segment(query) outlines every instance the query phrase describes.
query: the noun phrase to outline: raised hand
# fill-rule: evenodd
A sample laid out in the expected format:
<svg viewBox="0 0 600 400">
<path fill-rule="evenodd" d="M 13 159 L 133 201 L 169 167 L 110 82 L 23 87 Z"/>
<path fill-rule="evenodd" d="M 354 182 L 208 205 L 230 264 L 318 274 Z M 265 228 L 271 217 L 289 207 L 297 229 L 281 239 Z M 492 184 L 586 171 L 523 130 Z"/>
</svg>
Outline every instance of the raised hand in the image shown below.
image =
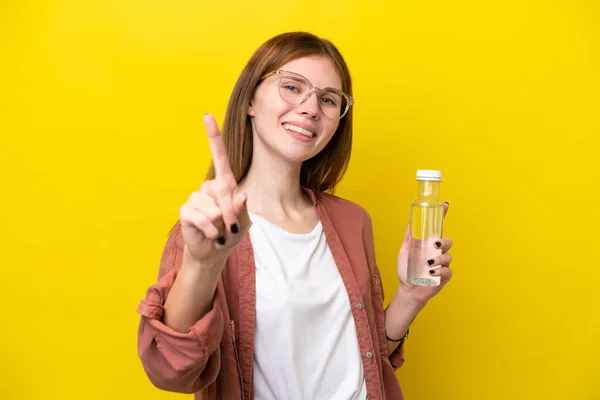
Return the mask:
<svg viewBox="0 0 600 400">
<path fill-rule="evenodd" d="M 204 120 L 216 175 L 215 179 L 205 181 L 201 186 L 199 191 L 193 192 L 186 203 L 180 209 L 180 215 L 181 227 L 187 254 L 199 262 L 210 263 L 225 258 L 231 249 L 240 242 L 249 226 L 249 218 L 246 206 L 247 195 L 238 191 L 238 186 L 231 168 L 223 140 L 216 121 L 212 115 L 206 113 Z"/>
</svg>

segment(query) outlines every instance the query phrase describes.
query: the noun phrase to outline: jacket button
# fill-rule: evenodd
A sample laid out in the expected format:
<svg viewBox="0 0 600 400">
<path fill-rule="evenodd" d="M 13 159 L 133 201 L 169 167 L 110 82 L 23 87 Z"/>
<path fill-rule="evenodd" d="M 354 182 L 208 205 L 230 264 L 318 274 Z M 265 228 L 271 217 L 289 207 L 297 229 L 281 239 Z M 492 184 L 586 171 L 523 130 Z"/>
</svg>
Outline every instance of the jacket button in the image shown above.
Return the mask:
<svg viewBox="0 0 600 400">
<path fill-rule="evenodd" d="M 373 356 L 374 355 L 370 352 L 367 352 L 365 355 L 365 356 L 367 359 L 371 359 Z"/>
<path fill-rule="evenodd" d="M 360 303 L 357 303 L 356 306 L 357 309 L 361 310 L 363 307 L 364 306 Z"/>
</svg>

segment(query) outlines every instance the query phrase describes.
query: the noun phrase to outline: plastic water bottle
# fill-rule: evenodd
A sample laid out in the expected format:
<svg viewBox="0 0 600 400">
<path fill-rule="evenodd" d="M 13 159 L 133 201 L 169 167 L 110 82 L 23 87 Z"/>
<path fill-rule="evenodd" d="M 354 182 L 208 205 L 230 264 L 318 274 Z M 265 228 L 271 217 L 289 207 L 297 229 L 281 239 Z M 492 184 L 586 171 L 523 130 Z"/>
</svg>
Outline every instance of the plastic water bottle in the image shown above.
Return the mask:
<svg viewBox="0 0 600 400">
<path fill-rule="evenodd" d="M 441 254 L 441 250 L 435 247 L 435 243 L 442 237 L 444 204 L 440 200 L 439 193 L 442 174 L 437 170 L 417 170 L 418 194 L 411 206 L 410 221 L 411 238 L 408 259 L 408 282 L 414 285 L 431 286 L 438 286 L 440 282 L 440 276 L 432 276 L 428 273 L 432 268 L 427 261 Z"/>
</svg>

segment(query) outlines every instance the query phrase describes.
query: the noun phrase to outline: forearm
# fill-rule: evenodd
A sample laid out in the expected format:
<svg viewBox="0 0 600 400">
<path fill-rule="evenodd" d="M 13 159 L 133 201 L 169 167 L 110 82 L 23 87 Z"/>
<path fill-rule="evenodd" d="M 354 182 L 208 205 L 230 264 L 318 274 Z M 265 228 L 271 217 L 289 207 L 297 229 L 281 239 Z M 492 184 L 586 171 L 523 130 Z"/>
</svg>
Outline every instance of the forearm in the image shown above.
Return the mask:
<svg viewBox="0 0 600 400">
<path fill-rule="evenodd" d="M 193 259 L 184 251 L 182 264 L 174 283 L 165 301 L 163 319 L 163 323 L 172 329 L 176 331 L 184 333 L 199 320 L 210 311 L 221 272 L 225 263 L 226 259 L 220 260 L 211 265 L 202 265 Z"/>
<path fill-rule="evenodd" d="M 425 305 L 419 303 L 412 299 L 410 295 L 406 291 L 402 290 L 402 286 L 400 286 L 385 311 L 385 326 L 387 338 L 395 339 L 399 339 L 403 337 L 408 330 L 410 325 Z M 391 354 L 398 346 L 401 342 L 397 341 L 387 340 L 387 344 L 388 354 Z"/>
</svg>

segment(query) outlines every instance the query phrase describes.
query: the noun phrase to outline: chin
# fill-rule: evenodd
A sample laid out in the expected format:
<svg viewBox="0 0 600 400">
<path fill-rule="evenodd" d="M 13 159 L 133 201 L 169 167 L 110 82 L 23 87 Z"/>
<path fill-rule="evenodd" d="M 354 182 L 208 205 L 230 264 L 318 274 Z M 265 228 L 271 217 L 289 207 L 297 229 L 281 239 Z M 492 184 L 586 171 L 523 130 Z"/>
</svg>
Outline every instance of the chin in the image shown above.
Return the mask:
<svg viewBox="0 0 600 400">
<path fill-rule="evenodd" d="M 296 150 L 291 150 L 280 152 L 283 159 L 293 164 L 301 164 L 315 156 L 318 153 L 304 151 L 300 151 Z"/>
</svg>

